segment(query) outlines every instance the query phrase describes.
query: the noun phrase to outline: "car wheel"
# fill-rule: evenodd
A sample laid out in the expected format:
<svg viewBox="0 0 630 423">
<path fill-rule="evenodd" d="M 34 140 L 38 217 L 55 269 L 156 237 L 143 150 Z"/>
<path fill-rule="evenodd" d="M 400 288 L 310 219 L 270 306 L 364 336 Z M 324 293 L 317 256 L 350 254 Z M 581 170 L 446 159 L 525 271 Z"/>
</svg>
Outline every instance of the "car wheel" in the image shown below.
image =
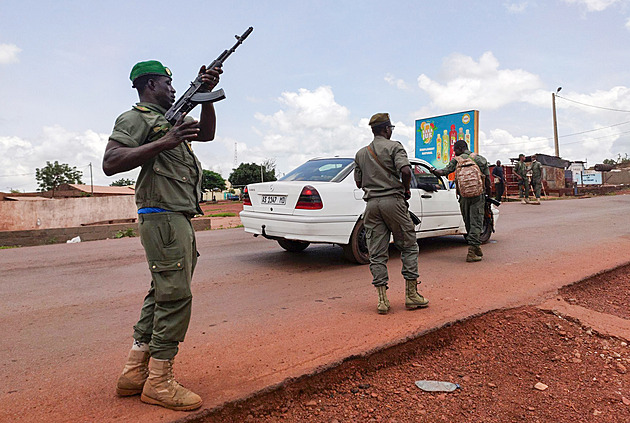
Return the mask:
<svg viewBox="0 0 630 423">
<path fill-rule="evenodd" d="M 297 241 L 292 240 L 280 239 L 281 240 L 277 240 L 278 244 L 284 249 L 287 251 L 292 252 L 300 252 L 306 249 L 310 244 L 309 242 Z"/>
<path fill-rule="evenodd" d="M 482 231 L 480 236 L 480 240 L 482 244 L 487 243 L 489 240 L 493 231 L 493 226 L 492 222 L 490 218 L 484 217 L 484 219 Z"/>
<path fill-rule="evenodd" d="M 349 244 L 342 245 L 344 255 L 349 261 L 358 263 L 359 264 L 369 264 L 369 254 L 367 246 L 366 233 L 362 218 L 360 219 L 355 226 L 351 235 Z"/>
</svg>

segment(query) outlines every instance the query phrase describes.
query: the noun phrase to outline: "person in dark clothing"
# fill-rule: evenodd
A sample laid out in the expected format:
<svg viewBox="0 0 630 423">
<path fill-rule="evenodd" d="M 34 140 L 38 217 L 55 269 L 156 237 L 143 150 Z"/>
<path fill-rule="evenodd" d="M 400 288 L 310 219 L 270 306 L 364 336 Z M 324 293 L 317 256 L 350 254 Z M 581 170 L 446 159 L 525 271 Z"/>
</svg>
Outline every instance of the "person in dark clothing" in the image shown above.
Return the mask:
<svg viewBox="0 0 630 423">
<path fill-rule="evenodd" d="M 503 195 L 505 190 L 505 180 L 504 171 L 500 160 L 497 160 L 496 165 L 492 171 L 492 176 L 494 180 L 495 191 L 496 197 L 495 197 L 497 201 L 501 201 Z"/>
</svg>

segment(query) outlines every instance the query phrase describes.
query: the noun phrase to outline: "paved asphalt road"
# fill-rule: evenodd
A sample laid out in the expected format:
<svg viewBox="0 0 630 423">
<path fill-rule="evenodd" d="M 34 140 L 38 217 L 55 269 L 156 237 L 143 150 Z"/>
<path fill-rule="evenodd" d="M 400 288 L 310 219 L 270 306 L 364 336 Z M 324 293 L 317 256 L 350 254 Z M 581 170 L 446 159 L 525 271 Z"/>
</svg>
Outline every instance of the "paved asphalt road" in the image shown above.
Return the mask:
<svg viewBox="0 0 630 423">
<path fill-rule="evenodd" d="M 332 365 L 349 356 L 362 354 L 406 339 L 454 321 L 495 309 L 539 302 L 554 295 L 556 288 L 630 261 L 630 195 L 545 202 L 540 206 L 512 203 L 501 205 L 501 217 L 491 243 L 484 247 L 484 262 L 465 264 L 466 247 L 461 236 L 422 241 L 420 253 L 421 292 L 432 302 L 427 310 L 405 311 L 399 254 L 390 249 L 391 313 L 385 316 L 375 314 L 376 296 L 367 266 L 352 265 L 343 260 L 341 248 L 332 245 L 311 246 L 302 254 L 285 253 L 276 243 L 245 234 L 241 228 L 198 233 L 200 259 L 194 282 L 193 318 L 186 341 L 181 346 L 175 369 L 178 379 L 203 397 L 205 409 L 295 377 Z M 140 403 L 139 397 L 117 398 L 113 390 L 132 341 L 131 334 L 150 278 L 139 238 L 113 240 L 0 250 L 0 326 L 3 332 L 0 347 L 0 421 L 40 422 L 142 422 L 171 421 L 188 415 Z"/>
</svg>

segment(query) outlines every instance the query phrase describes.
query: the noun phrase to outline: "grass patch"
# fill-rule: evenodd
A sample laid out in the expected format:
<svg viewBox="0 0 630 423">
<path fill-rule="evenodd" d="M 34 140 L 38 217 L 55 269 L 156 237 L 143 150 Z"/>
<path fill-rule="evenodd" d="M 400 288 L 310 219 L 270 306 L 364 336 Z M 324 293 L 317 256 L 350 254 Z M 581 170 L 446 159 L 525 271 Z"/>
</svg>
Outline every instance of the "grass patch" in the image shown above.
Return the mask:
<svg viewBox="0 0 630 423">
<path fill-rule="evenodd" d="M 208 217 L 232 217 L 236 216 L 236 213 L 230 212 L 221 212 L 223 213 L 209 214 Z"/>
<path fill-rule="evenodd" d="M 116 239 L 119 239 L 125 237 L 135 237 L 137 236 L 133 228 L 126 228 L 128 229 L 120 230 L 114 235 L 115 240 Z"/>
<path fill-rule="evenodd" d="M 0 250 L 5 249 L 10 249 L 17 248 L 21 247 L 18 245 L 14 245 L 16 246 L 0 246 Z"/>
</svg>

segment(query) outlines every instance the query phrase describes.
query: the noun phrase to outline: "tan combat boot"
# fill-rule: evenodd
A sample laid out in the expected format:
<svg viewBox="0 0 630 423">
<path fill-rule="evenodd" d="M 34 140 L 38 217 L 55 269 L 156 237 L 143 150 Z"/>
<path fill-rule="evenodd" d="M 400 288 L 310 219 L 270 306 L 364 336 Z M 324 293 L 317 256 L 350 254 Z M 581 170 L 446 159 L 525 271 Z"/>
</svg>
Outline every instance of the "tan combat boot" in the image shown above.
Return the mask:
<svg viewBox="0 0 630 423">
<path fill-rule="evenodd" d="M 142 390 L 149 373 L 148 364 L 150 355 L 148 351 L 132 350 L 129 351 L 128 358 L 122 373 L 119 377 L 117 382 L 116 391 L 119 396 L 130 396 L 140 394 Z"/>
<path fill-rule="evenodd" d="M 476 254 L 475 247 L 473 246 L 469 246 L 468 251 L 467 257 L 466 258 L 466 262 L 477 262 L 482 260 L 482 257 L 481 257 Z"/>
<path fill-rule="evenodd" d="M 474 251 L 477 256 L 482 257 L 483 257 L 483 253 L 480 246 L 479 245 L 475 245 L 477 246 L 474 246 Z"/>
<path fill-rule="evenodd" d="M 521 198 L 521 204 L 526 204 L 526 200 L 523 198 Z"/>
<path fill-rule="evenodd" d="M 141 397 L 141 401 L 150 404 L 159 405 L 169 409 L 181 411 L 195 410 L 202 405 L 202 401 L 201 397 L 180 385 L 177 381 L 174 380 L 172 368 L 173 364 L 173 360 L 158 360 L 151 358 L 149 362 L 149 375 L 144 386 Z"/>
<path fill-rule="evenodd" d="M 406 280 L 406 288 L 405 307 L 410 310 L 414 309 L 427 307 L 429 303 L 423 296 L 419 294 L 417 290 L 417 286 L 418 282 L 415 280 Z"/>
<path fill-rule="evenodd" d="M 376 288 L 378 293 L 379 301 L 378 300 L 377 310 L 379 314 L 387 314 L 390 308 L 390 304 L 386 294 L 387 286 L 377 286 Z"/>
</svg>

